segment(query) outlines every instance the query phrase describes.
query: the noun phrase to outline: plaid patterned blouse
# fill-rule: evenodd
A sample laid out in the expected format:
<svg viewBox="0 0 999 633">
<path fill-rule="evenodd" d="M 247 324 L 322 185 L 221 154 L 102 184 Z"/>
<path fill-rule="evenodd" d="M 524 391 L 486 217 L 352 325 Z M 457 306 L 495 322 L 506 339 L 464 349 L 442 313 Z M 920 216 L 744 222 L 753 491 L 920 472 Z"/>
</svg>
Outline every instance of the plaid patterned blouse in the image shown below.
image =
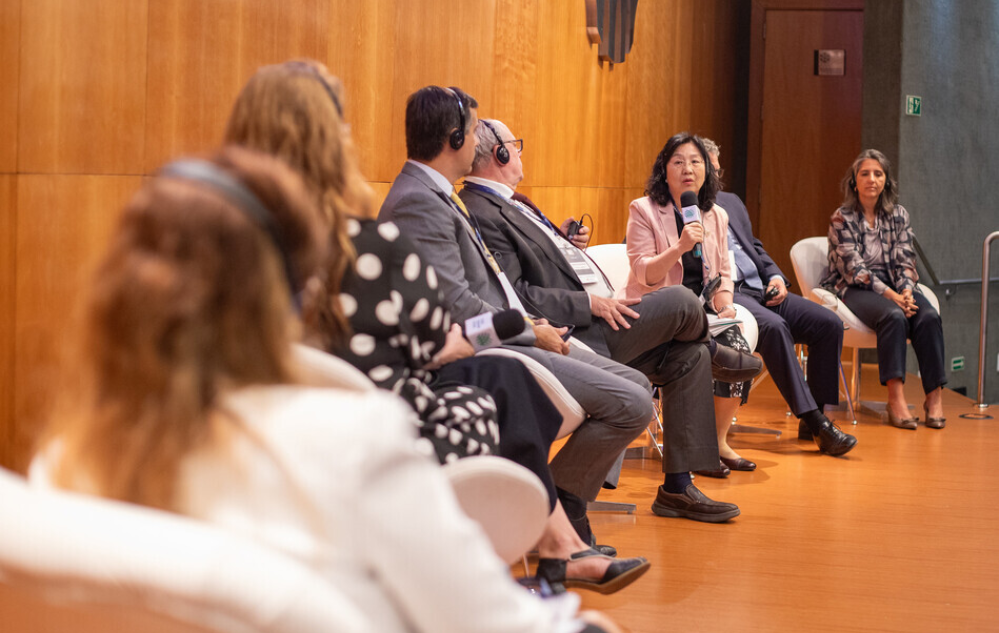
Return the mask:
<svg viewBox="0 0 999 633">
<path fill-rule="evenodd" d="M 871 271 L 872 255 L 865 239 L 865 233 L 876 230 L 880 238 L 882 261 L 896 291 L 900 293 L 907 289 L 917 291 L 918 274 L 915 267 L 915 254 L 913 246 L 913 235 L 907 211 L 900 205 L 896 205 L 893 213 L 887 214 L 880 211 L 875 228 L 865 229 L 862 212 L 844 207 L 839 208 L 831 217 L 829 232 L 828 271 L 821 285 L 842 297 L 847 287 L 863 288 L 881 294 L 888 288 Z"/>
</svg>

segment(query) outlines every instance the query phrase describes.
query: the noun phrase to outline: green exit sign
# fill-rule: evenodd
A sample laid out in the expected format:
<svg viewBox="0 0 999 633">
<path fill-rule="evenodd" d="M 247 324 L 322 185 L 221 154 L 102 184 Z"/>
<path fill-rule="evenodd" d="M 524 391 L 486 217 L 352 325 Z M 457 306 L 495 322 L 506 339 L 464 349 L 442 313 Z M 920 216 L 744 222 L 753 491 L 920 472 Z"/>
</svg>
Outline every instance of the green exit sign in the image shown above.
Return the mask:
<svg viewBox="0 0 999 633">
<path fill-rule="evenodd" d="M 964 370 L 965 366 L 965 357 L 961 356 L 951 358 L 951 371 L 955 372 Z"/>
<path fill-rule="evenodd" d="M 906 98 L 906 115 L 913 116 L 921 116 L 921 96 L 907 95 Z"/>
</svg>

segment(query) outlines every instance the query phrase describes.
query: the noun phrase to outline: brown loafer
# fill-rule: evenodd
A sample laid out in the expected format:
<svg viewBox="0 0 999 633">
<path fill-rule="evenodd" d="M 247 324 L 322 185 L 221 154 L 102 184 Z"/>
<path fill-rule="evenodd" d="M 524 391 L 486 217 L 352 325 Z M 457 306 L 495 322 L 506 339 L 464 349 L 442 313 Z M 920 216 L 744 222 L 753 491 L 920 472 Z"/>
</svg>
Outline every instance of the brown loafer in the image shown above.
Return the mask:
<svg viewBox="0 0 999 633">
<path fill-rule="evenodd" d="M 692 484 L 686 487 L 684 493 L 667 493 L 661 485 L 657 492 L 657 497 L 652 506 L 653 513 L 659 516 L 668 517 L 681 517 L 703 522 L 718 523 L 726 521 L 739 515 L 740 511 L 737 505 L 730 503 L 714 501 L 706 496 Z"/>
</svg>

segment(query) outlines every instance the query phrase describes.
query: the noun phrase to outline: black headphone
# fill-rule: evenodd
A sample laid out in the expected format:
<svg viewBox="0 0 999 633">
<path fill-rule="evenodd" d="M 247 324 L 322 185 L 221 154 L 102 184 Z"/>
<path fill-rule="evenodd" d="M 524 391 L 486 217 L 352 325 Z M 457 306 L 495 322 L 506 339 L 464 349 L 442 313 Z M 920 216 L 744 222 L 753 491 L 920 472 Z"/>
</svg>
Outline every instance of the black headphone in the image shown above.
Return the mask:
<svg viewBox="0 0 999 633">
<path fill-rule="evenodd" d="M 329 96 L 335 107 L 340 118 L 344 120 L 344 114 L 342 106 L 333 89 L 315 66 L 306 62 L 299 61 L 286 62 L 286 66 L 303 70 L 308 74 L 316 79 L 323 87 Z"/>
<path fill-rule="evenodd" d="M 280 237 L 280 232 L 272 214 L 254 193 L 241 182 L 212 163 L 204 160 L 196 159 L 183 159 L 168 164 L 160 170 L 160 176 L 186 180 L 206 185 L 220 193 L 266 234 L 279 255 L 294 308 L 300 312 L 301 308 L 300 301 L 295 291 L 296 287 L 290 257 Z"/>
<path fill-rule="evenodd" d="M 498 148 L 495 153 L 496 158 L 500 165 L 505 165 L 509 163 L 510 159 L 509 149 L 505 145 L 493 126 L 488 121 L 483 119 L 482 122 L 492 133 L 496 140 Z"/>
<path fill-rule="evenodd" d="M 459 122 L 459 127 L 449 135 L 449 140 L 450 147 L 454 150 L 459 150 L 463 146 L 465 139 L 465 123 L 464 106 L 456 88 L 446 88 L 447 92 L 454 96 L 458 106 Z"/>
</svg>

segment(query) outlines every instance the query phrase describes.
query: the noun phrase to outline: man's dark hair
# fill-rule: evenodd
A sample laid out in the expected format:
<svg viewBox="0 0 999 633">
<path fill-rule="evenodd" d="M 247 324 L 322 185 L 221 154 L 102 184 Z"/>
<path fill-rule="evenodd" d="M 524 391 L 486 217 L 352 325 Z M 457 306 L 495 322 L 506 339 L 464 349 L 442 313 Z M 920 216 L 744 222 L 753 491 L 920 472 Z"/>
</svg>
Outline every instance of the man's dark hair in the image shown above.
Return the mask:
<svg viewBox="0 0 999 633">
<path fill-rule="evenodd" d="M 405 123 L 407 151 L 407 158 L 424 161 L 430 161 L 437 157 L 443 150 L 451 131 L 459 127 L 461 118 L 464 117 L 466 142 L 473 132 L 471 128 L 471 109 L 479 107 L 477 101 L 459 88 L 444 89 L 438 86 L 427 86 L 414 93 L 407 99 Z M 462 112 L 459 116 L 458 98 L 462 105 Z"/>
<path fill-rule="evenodd" d="M 716 171 L 711 163 L 709 154 L 701 138 L 688 132 L 682 132 L 671 137 L 657 157 L 650 176 L 647 182 L 645 192 L 653 202 L 664 207 L 674 202 L 679 206 L 679 201 L 673 201 L 670 194 L 666 177 L 668 165 L 670 160 L 679 147 L 688 143 L 693 143 L 699 151 L 705 164 L 705 180 L 698 194 L 698 206 L 703 211 L 707 211 L 712 208 L 717 194 L 720 189 L 720 181 Z"/>
</svg>

